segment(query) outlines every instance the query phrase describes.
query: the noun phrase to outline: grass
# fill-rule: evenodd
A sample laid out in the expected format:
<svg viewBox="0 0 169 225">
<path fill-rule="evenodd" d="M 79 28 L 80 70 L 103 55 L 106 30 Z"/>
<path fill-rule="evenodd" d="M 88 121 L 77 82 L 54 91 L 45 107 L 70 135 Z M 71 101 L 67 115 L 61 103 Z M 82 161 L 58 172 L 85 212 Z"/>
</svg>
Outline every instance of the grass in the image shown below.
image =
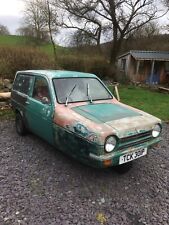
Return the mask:
<svg viewBox="0 0 169 225">
<path fill-rule="evenodd" d="M 153 115 L 163 120 L 164 121 L 169 121 L 169 95 L 161 93 L 154 91 L 149 90 L 151 89 L 138 87 L 128 86 L 121 86 L 120 85 L 119 90 L 121 101 L 122 102 L 126 104 L 130 105 L 144 111 Z M 109 88 L 112 90 L 112 87 Z"/>
<path fill-rule="evenodd" d="M 0 35 L 0 46 L 21 46 L 25 44 L 28 40 L 28 38 L 20 36 L 14 35 Z"/>
<path fill-rule="evenodd" d="M 0 35 L 0 48 L 1 46 L 14 47 L 33 47 L 37 48 L 42 51 L 46 53 L 50 56 L 54 55 L 53 54 L 53 47 L 51 43 L 44 42 L 40 43 L 37 46 L 36 41 L 37 40 L 33 38 L 16 35 Z M 78 51 L 78 54 L 76 48 L 63 47 L 58 45 L 56 45 L 56 49 L 57 53 L 58 56 L 72 55 L 77 55 L 77 54 L 81 55 L 83 53 Z M 90 50 L 88 54 L 88 51 L 86 55 L 89 56 Z M 83 55 L 85 55 L 84 52 Z"/>
<path fill-rule="evenodd" d="M 30 38 L 31 37 L 26 37 L 14 35 L 0 35 L 0 46 L 17 47 L 17 46 L 20 47 L 24 46 L 25 47 L 34 47 L 38 48 L 48 54 L 51 55 L 53 54 L 53 48 L 51 44 L 49 43 L 42 43 L 39 45 L 36 44 L 35 40 Z M 64 53 L 68 51 L 69 51 L 69 49 L 56 45 L 56 49 L 58 54 Z"/>
</svg>

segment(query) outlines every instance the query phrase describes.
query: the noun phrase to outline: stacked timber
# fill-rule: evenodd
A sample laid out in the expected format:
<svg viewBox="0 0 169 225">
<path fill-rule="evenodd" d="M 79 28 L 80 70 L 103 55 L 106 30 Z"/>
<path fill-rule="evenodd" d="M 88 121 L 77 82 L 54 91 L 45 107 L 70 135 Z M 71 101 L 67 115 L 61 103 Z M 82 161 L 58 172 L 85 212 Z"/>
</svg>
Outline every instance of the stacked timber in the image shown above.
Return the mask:
<svg viewBox="0 0 169 225">
<path fill-rule="evenodd" d="M 159 87 L 159 91 L 162 92 L 169 93 L 169 88 L 163 87 Z"/>
<path fill-rule="evenodd" d="M 0 79 L 0 110 L 4 109 L 5 108 L 9 108 L 11 95 L 12 81 L 11 81 L 8 79 Z"/>
<path fill-rule="evenodd" d="M 11 92 L 4 92 L 0 93 L 0 100 L 9 100 L 11 96 Z"/>
</svg>

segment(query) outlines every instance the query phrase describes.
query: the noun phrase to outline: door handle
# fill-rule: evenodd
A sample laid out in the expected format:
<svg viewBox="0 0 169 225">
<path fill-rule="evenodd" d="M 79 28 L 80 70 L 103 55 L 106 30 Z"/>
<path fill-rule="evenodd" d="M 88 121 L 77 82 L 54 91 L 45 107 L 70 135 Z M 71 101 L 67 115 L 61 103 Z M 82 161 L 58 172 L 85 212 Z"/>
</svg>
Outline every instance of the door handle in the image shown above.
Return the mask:
<svg viewBox="0 0 169 225">
<path fill-rule="evenodd" d="M 26 101 L 25 103 L 28 105 L 30 105 L 30 102 Z"/>
</svg>

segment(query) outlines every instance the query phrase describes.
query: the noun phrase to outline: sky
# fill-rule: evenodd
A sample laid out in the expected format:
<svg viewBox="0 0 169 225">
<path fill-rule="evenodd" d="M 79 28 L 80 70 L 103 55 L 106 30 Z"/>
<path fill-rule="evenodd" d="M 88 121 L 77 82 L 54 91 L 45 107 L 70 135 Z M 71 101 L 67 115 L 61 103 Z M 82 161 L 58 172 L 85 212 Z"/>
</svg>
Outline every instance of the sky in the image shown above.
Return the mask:
<svg viewBox="0 0 169 225">
<path fill-rule="evenodd" d="M 17 30 L 22 22 L 23 13 L 24 9 L 24 0 L 0 0 L 0 24 L 7 26 L 11 34 L 15 34 L 16 30 Z M 162 18 L 160 24 L 163 25 L 166 23 L 169 18 L 169 15 L 165 16 L 167 17 Z M 160 3 L 160 1 L 158 2 Z M 158 5 L 160 6 L 160 4 Z"/>
<path fill-rule="evenodd" d="M 24 2 L 21 0 L 0 0 L 0 24 L 7 26 L 9 30 L 12 34 L 15 34 L 16 29 L 19 27 L 20 23 L 22 20 L 23 13 L 24 7 Z"/>
</svg>

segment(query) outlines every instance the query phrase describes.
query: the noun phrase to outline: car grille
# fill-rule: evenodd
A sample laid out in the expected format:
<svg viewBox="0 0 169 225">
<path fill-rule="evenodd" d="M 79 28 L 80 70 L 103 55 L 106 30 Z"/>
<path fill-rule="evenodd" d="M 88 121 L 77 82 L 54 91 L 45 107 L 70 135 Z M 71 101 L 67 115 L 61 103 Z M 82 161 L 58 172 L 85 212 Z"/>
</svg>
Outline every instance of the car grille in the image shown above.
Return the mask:
<svg viewBox="0 0 169 225">
<path fill-rule="evenodd" d="M 132 147 L 143 143 L 153 139 L 152 135 L 152 131 L 151 130 L 146 132 L 141 133 L 131 136 L 120 139 L 119 144 L 118 150 L 123 149 L 128 147 Z"/>
</svg>

